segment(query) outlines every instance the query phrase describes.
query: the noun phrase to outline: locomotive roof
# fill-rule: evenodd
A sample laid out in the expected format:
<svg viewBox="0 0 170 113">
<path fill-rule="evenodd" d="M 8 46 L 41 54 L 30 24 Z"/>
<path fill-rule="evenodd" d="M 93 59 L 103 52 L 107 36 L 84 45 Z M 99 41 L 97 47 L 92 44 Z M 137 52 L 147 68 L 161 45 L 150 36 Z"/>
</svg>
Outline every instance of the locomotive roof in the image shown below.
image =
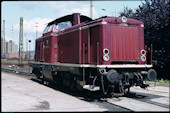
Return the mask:
<svg viewBox="0 0 170 113">
<path fill-rule="evenodd" d="M 58 18 L 53 21 L 47 24 L 50 25 L 56 23 L 62 22 L 65 21 L 73 21 L 73 13 L 72 15 L 68 15 Z M 86 22 L 92 21 L 92 19 L 86 16 L 82 15 L 80 15 L 81 21 L 81 22 L 85 22 L 88 21 Z"/>
</svg>

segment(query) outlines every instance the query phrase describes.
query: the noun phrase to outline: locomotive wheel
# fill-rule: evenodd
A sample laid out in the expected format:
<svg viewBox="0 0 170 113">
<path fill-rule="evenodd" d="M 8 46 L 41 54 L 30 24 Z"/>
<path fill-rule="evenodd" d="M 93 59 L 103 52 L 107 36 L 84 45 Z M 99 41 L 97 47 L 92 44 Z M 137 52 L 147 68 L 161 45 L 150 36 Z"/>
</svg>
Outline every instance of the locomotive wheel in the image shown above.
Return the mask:
<svg viewBox="0 0 170 113">
<path fill-rule="evenodd" d="M 127 95 L 129 93 L 130 89 L 130 87 L 125 88 L 123 85 L 122 81 L 120 81 L 119 84 L 119 90 L 121 95 L 122 93 L 122 96 Z"/>
<path fill-rule="evenodd" d="M 72 74 L 67 72 L 63 72 L 62 74 L 63 80 L 63 85 L 68 88 L 72 90 L 74 90 L 76 86 L 74 79 L 74 75 L 72 75 Z"/>
<path fill-rule="evenodd" d="M 70 77 L 67 79 L 69 83 L 69 88 L 72 90 L 76 89 L 75 88 L 75 84 L 74 77 L 70 72 Z"/>
<path fill-rule="evenodd" d="M 40 79 L 41 79 L 42 74 L 41 74 L 40 70 L 38 70 L 34 69 L 33 72 L 39 80 Z"/>
<path fill-rule="evenodd" d="M 127 95 L 130 91 L 130 87 L 125 89 L 124 90 L 124 95 Z"/>
<path fill-rule="evenodd" d="M 60 72 L 53 72 L 53 80 L 54 80 L 56 85 L 58 88 L 62 88 L 63 86 L 63 79 Z"/>
<path fill-rule="evenodd" d="M 41 83 L 44 85 L 49 85 L 49 82 L 44 79 L 44 75 L 42 74 L 41 78 L 39 79 L 41 79 Z"/>
</svg>

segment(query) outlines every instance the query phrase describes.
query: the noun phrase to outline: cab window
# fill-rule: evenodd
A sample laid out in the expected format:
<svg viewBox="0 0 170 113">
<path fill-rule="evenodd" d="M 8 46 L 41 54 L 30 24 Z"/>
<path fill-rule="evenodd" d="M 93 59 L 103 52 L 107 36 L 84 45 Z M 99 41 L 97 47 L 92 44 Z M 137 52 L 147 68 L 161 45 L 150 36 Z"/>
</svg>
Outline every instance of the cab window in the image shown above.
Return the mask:
<svg viewBox="0 0 170 113">
<path fill-rule="evenodd" d="M 54 25 L 50 25 L 46 27 L 43 33 L 46 33 L 51 31 L 53 26 Z"/>
<path fill-rule="evenodd" d="M 72 25 L 71 21 L 67 21 L 63 22 L 57 23 L 56 28 L 58 30 L 63 30 L 72 26 Z"/>
</svg>

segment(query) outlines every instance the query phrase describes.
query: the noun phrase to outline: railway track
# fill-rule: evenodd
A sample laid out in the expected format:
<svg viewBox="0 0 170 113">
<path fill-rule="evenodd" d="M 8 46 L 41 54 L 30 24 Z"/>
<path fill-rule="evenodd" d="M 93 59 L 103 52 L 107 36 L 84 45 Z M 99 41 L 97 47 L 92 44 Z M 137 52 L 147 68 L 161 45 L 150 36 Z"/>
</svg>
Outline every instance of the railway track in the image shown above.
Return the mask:
<svg viewBox="0 0 170 113">
<path fill-rule="evenodd" d="M 135 99 L 126 97 L 120 97 L 117 99 L 113 98 L 105 100 L 109 103 L 115 105 L 120 106 L 131 111 L 168 111 L 170 110 L 169 107 L 165 106 L 164 104 L 158 103 L 155 104 L 154 102 L 151 102 L 139 99 Z"/>
<path fill-rule="evenodd" d="M 1 71 L 9 72 L 10 73 L 14 73 L 18 76 L 22 77 L 23 78 L 32 79 L 30 78 L 35 78 L 37 77 L 33 74 L 29 73 L 31 69 L 28 68 L 24 69 L 21 68 L 19 69 L 14 68 L 14 69 L 6 67 L 1 67 Z M 25 75 L 27 76 L 22 76 Z"/>
<path fill-rule="evenodd" d="M 151 104 L 162 107 L 167 108 L 169 109 L 170 107 L 169 105 L 157 102 L 154 102 L 149 99 L 151 98 L 147 98 L 147 94 L 142 94 L 130 93 L 128 97 L 128 98 L 132 98 L 133 100 L 133 98 L 142 102 L 144 102 L 150 104 Z M 168 96 L 167 98 L 169 98 Z"/>
<path fill-rule="evenodd" d="M 161 103 L 151 101 L 147 95 L 148 94 L 142 93 L 139 94 L 132 92 L 130 94 L 124 97 L 120 97 L 114 98 L 116 97 L 110 98 L 102 98 L 98 99 L 98 101 L 108 105 L 108 104 L 121 108 L 126 111 L 170 111 L 169 105 Z M 13 73 L 17 73 L 18 76 L 33 80 L 33 81 L 41 83 L 41 80 L 37 79 L 35 75 L 29 73 L 30 69 L 15 69 L 5 68 L 1 67 L 1 71 L 4 71 Z M 72 95 L 74 95 L 78 98 L 81 98 L 74 92 L 68 92 L 65 90 L 63 90 L 63 91 Z M 84 98 L 84 100 L 96 100 L 94 99 L 85 97 L 80 97 L 82 98 Z M 22 75 L 27 75 L 25 76 L 20 76 Z M 169 98 L 168 96 L 167 98 Z"/>
</svg>

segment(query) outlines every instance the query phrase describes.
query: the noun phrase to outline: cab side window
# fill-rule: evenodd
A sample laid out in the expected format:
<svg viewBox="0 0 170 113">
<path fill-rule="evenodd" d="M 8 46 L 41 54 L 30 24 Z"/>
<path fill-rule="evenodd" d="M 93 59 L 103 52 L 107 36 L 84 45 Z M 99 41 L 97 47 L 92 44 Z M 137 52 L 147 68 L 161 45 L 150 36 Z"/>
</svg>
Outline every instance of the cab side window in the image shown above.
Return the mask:
<svg viewBox="0 0 170 113">
<path fill-rule="evenodd" d="M 72 26 L 72 25 L 71 21 L 67 21 L 63 22 L 57 23 L 56 28 L 58 30 L 63 30 Z"/>
</svg>

